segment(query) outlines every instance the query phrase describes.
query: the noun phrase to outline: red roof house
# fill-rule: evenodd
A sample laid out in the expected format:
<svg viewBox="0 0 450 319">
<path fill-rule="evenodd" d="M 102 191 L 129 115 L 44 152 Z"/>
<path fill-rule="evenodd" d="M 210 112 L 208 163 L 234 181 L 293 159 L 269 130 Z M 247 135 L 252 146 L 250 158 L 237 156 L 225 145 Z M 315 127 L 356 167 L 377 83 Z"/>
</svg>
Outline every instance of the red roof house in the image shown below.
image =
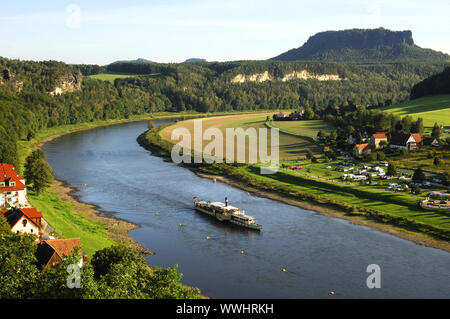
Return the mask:
<svg viewBox="0 0 450 319">
<path fill-rule="evenodd" d="M 74 252 L 77 247 L 81 248 L 81 238 L 72 238 L 70 239 L 58 239 L 46 240 L 39 243 L 36 252 L 36 256 L 38 260 L 38 265 L 43 268 L 48 266 L 52 266 L 62 262 L 65 256 L 67 256 Z"/>
<path fill-rule="evenodd" d="M 353 149 L 356 154 L 360 155 L 364 153 L 369 153 L 371 152 L 370 145 L 367 143 L 363 144 L 355 144 L 355 145 L 354 149 Z"/>
</svg>

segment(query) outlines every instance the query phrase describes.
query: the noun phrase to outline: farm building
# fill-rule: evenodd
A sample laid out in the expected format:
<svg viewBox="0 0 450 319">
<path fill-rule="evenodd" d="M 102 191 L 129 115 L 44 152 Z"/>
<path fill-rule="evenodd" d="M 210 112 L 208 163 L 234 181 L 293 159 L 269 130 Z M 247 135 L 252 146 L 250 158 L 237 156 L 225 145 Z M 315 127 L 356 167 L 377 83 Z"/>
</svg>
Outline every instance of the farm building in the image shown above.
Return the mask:
<svg viewBox="0 0 450 319">
<path fill-rule="evenodd" d="M 386 134 L 387 133 L 381 132 L 373 134 L 372 134 L 370 138 L 370 144 L 376 149 L 380 148 L 380 143 L 383 141 L 387 143 L 388 142 L 388 138 Z"/>
<path fill-rule="evenodd" d="M 422 146 L 422 138 L 420 134 L 416 133 L 405 134 L 403 133 L 392 133 L 391 137 L 390 146 L 392 148 L 401 148 L 409 150 L 412 150 Z"/>
<path fill-rule="evenodd" d="M 370 145 L 367 143 L 363 144 L 356 144 L 353 149 L 354 153 L 358 155 L 361 155 L 365 153 L 370 153 L 371 151 Z"/>
</svg>

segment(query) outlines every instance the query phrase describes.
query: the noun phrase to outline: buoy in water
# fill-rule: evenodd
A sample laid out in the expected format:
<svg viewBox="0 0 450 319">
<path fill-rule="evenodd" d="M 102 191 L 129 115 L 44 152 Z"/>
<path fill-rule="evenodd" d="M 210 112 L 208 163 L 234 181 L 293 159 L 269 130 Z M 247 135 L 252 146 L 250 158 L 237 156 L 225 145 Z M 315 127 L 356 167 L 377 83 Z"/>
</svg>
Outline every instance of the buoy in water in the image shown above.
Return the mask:
<svg viewBox="0 0 450 319">
<path fill-rule="evenodd" d="M 208 240 L 211 238 L 208 236 L 204 237 Z"/>
<path fill-rule="evenodd" d="M 336 293 L 333 291 L 331 291 L 330 294 L 333 295 Z"/>
<path fill-rule="evenodd" d="M 241 250 L 241 254 L 244 254 L 244 252 L 245 251 Z"/>
<path fill-rule="evenodd" d="M 181 223 L 179 225 L 180 227 L 183 226 Z"/>
<path fill-rule="evenodd" d="M 160 214 L 157 212 L 154 214 L 157 216 Z"/>
<path fill-rule="evenodd" d="M 87 184 L 84 184 L 84 186 L 87 186 Z"/>
<path fill-rule="evenodd" d="M 136 207 L 136 204 L 133 204 L 134 207 Z"/>
<path fill-rule="evenodd" d="M 286 272 L 286 269 L 284 268 L 281 270 L 284 272 Z"/>
</svg>

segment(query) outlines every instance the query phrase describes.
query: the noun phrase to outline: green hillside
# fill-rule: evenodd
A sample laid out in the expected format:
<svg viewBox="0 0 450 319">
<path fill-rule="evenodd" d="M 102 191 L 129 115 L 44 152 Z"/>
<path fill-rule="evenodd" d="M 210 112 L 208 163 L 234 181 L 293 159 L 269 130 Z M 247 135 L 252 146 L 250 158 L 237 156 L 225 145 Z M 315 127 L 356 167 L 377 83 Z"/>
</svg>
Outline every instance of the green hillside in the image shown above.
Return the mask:
<svg viewBox="0 0 450 319">
<path fill-rule="evenodd" d="M 432 127 L 436 123 L 444 125 L 446 128 L 450 128 L 450 94 L 445 95 L 437 95 L 420 98 L 395 105 L 381 108 L 382 110 L 391 112 L 398 115 L 403 116 L 409 115 L 415 117 L 423 117 L 425 127 Z"/>
</svg>

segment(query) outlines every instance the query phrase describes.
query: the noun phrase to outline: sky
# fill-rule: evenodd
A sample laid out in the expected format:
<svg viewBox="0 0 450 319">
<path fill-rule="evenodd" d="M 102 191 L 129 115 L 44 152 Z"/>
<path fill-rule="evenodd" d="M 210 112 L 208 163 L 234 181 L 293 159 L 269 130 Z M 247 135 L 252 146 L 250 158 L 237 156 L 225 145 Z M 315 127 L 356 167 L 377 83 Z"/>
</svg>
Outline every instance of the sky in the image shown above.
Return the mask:
<svg viewBox="0 0 450 319">
<path fill-rule="evenodd" d="M 53 60 L 76 64 L 80 63 L 105 65 L 115 61 L 143 58 L 158 62 L 181 62 L 189 58 L 204 58 L 211 61 L 254 60 L 268 59 L 288 50 L 302 45 L 314 34 L 321 31 L 381 27 L 396 31 L 411 30 L 416 44 L 425 48 L 429 48 L 450 54 L 450 0 L 369 0 L 365 1 L 351 0 L 322 0 L 318 1 L 288 0 L 145 0 L 70 0 L 10 1 L 0 0 L 0 56 L 15 59 L 40 61 Z"/>
</svg>

